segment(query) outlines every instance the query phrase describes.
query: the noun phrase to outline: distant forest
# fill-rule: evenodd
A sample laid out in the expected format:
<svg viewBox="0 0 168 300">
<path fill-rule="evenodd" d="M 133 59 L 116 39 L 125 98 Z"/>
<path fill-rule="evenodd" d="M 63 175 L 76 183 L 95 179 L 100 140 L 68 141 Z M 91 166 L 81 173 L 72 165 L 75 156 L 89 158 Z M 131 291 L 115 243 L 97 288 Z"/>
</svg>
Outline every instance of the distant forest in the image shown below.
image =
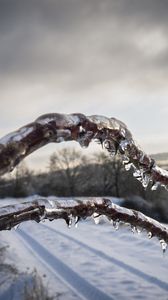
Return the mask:
<svg viewBox="0 0 168 300">
<path fill-rule="evenodd" d="M 42 173 L 36 174 L 33 172 L 23 163 L 18 166 L 13 174 L 7 178 L 0 178 L 0 198 L 11 197 L 20 198 L 36 194 L 43 196 L 48 196 L 52 195 L 64 197 L 81 196 L 111 196 L 125 199 L 124 204 L 125 206 L 139 210 L 164 222 L 168 222 L 168 193 L 164 188 L 160 187 L 155 191 L 151 191 L 150 186 L 145 190 L 140 182 L 132 176 L 133 170 L 126 171 L 119 156 L 111 157 L 107 154 L 103 152 L 93 154 L 87 157 L 80 152 L 72 148 L 64 148 L 61 150 L 53 153 L 50 157 L 48 171 Z"/>
</svg>

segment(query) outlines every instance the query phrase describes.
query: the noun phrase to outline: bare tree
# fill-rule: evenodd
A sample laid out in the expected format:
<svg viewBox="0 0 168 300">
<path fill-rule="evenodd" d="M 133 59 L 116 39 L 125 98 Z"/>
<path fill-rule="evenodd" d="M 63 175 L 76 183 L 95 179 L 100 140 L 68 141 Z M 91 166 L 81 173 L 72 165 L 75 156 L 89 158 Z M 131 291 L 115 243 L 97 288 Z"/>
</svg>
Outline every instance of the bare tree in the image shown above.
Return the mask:
<svg viewBox="0 0 168 300">
<path fill-rule="evenodd" d="M 51 155 L 50 160 L 49 168 L 52 176 L 54 175 L 54 173 L 59 171 L 59 175 L 64 184 L 64 186 L 68 189 L 70 196 L 74 196 L 78 182 L 77 183 L 77 179 L 81 166 L 83 166 L 86 162 L 86 158 L 81 153 L 81 152 L 73 148 L 67 149 L 68 148 L 64 148 L 59 151 L 56 152 Z"/>
<path fill-rule="evenodd" d="M 33 191 L 32 189 L 31 182 L 31 178 L 33 174 L 28 168 L 24 162 L 20 162 L 22 163 L 16 167 L 14 175 L 14 180 L 13 193 L 14 197 L 22 197 L 26 196 Z"/>
</svg>

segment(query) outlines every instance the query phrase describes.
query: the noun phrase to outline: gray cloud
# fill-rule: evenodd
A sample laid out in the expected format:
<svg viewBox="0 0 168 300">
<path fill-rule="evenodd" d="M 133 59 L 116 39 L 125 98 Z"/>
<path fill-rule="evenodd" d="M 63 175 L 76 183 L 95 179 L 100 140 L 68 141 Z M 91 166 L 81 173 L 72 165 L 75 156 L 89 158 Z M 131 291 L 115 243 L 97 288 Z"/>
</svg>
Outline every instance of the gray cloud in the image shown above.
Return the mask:
<svg viewBox="0 0 168 300">
<path fill-rule="evenodd" d="M 0 74 L 1 78 L 29 80 L 42 81 L 67 88 L 86 88 L 90 86 L 111 80 L 113 82 L 119 81 L 137 80 L 137 83 L 151 82 L 151 74 L 158 76 L 158 80 L 162 81 L 168 74 L 168 59 L 167 55 L 168 45 L 168 37 L 167 30 L 168 20 L 167 16 L 168 2 L 161 0 L 134 1 L 130 0 L 114 1 L 108 0 L 102 1 L 98 0 L 82 1 L 78 0 L 36 1 L 18 1 L 0 0 Z"/>
<path fill-rule="evenodd" d="M 150 152 L 153 146 L 158 150 L 154 136 L 160 137 L 161 142 L 165 139 L 168 109 L 166 111 L 168 94 L 167 86 L 168 70 L 168 1 L 162 0 L 27 0 L 0 0 L 0 98 L 1 132 L 3 134 L 35 119 L 38 115 L 48 112 L 63 112 L 68 113 L 77 111 L 89 114 L 103 114 L 116 117 L 126 122 L 139 141 L 143 140 Z M 160 146 L 165 152 L 167 145 L 162 143 Z"/>
</svg>

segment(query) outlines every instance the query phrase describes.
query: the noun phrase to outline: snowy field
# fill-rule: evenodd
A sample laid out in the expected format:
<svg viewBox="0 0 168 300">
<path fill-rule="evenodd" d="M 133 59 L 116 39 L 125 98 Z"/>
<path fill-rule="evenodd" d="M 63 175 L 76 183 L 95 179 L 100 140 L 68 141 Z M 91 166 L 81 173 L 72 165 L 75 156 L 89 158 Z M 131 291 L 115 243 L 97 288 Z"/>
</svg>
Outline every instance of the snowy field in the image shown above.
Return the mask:
<svg viewBox="0 0 168 300">
<path fill-rule="evenodd" d="M 9 245 L 6 255 L 6 262 L 16 265 L 20 271 L 30 271 L 36 268 L 38 273 L 42 276 L 44 283 L 48 288 L 53 296 L 60 292 L 59 299 L 72 300 L 82 299 L 97 300 L 114 299 L 118 300 L 129 299 L 135 299 L 168 300 L 168 253 L 163 254 L 158 241 L 155 238 L 148 240 L 146 233 L 137 234 L 131 232 L 130 228 L 124 226 L 116 231 L 110 223 L 106 223 L 95 225 L 93 221 L 89 220 L 80 222 L 77 228 L 73 226 L 69 229 L 63 220 L 58 220 L 51 222 L 47 221 L 44 223 L 27 222 L 23 224 L 16 230 L 6 231 L 0 232 L 0 242 L 4 245 Z M 14 294 L 16 290 L 11 292 L 13 297 L 7 298 L 9 286 L 0 277 L 0 300 L 16 299 Z M 7 200 L 1 200 L 0 205 L 7 205 Z"/>
</svg>

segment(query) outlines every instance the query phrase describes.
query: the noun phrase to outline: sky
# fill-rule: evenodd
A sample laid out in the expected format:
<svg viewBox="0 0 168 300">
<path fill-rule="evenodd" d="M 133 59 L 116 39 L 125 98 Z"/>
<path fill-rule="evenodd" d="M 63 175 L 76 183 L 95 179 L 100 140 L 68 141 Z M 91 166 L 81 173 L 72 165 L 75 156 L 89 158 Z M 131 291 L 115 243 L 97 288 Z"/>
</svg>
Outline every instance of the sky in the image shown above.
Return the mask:
<svg viewBox="0 0 168 300">
<path fill-rule="evenodd" d="M 142 148 L 148 153 L 168 152 L 168 140 L 167 136 L 168 120 L 168 1 L 163 0 L 51 0 L 0 0 L 0 132 L 2 136 L 34 120 L 39 116 L 45 113 L 55 112 L 60 113 L 68 113 L 79 112 L 88 115 L 97 114 L 117 118 L 125 122 Z M 62 146 L 53 144 L 40 149 L 26 160 L 35 168 L 42 168 L 47 165 L 50 154 Z"/>
</svg>

